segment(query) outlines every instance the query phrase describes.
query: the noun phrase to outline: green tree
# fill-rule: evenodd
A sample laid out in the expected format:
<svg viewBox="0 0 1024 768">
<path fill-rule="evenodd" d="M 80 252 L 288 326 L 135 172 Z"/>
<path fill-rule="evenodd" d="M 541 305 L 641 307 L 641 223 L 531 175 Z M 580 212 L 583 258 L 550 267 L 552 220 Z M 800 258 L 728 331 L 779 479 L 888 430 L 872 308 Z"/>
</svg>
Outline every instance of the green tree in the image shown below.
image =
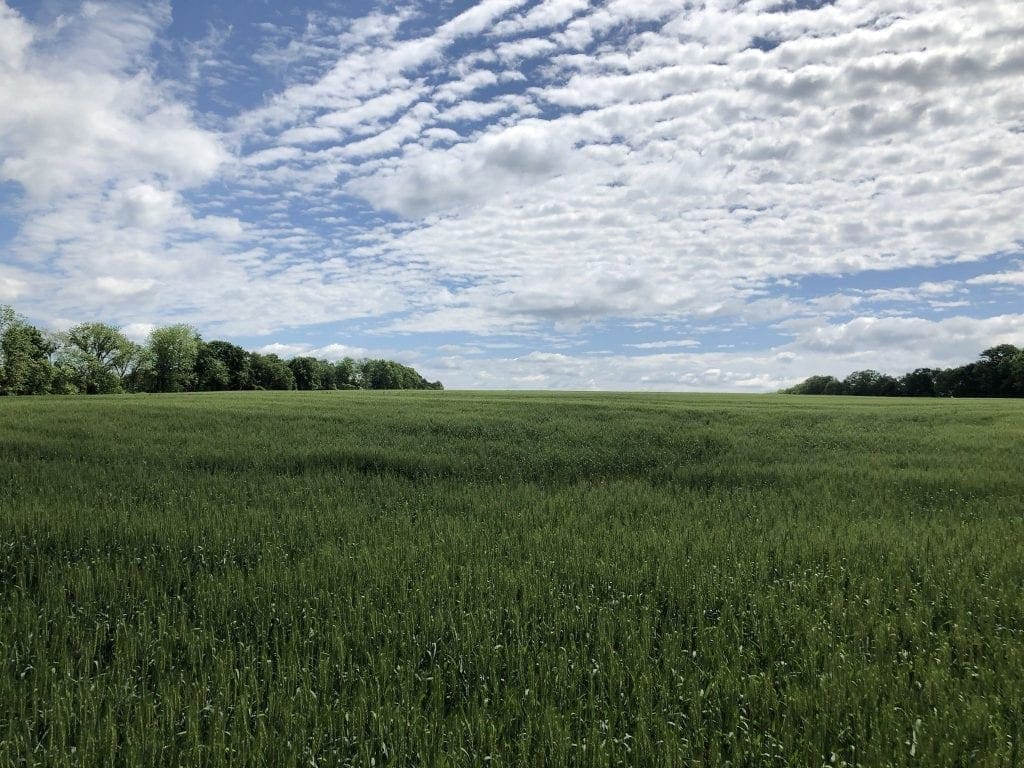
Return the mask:
<svg viewBox="0 0 1024 768">
<path fill-rule="evenodd" d="M 319 384 L 320 389 L 330 390 L 337 389 L 335 378 L 335 368 L 331 363 L 325 360 L 317 359 L 315 365 L 315 371 Z"/>
<path fill-rule="evenodd" d="M 328 364 L 315 358 L 306 356 L 298 356 L 291 359 L 288 363 L 294 377 L 296 388 L 300 390 L 316 390 L 333 388 L 333 372 Z"/>
<path fill-rule="evenodd" d="M 295 389 L 295 381 L 293 373 L 287 364 L 275 354 L 264 354 L 252 353 L 251 360 L 253 380 L 256 387 L 261 389 L 276 390 L 286 390 Z"/>
<path fill-rule="evenodd" d="M 1015 397 L 1024 397 L 1024 350 L 1020 350 L 1018 353 L 1004 363 L 1005 371 L 1005 376 L 1003 392 L 1005 395 Z"/>
<path fill-rule="evenodd" d="M 397 389 L 401 388 L 396 372 L 388 365 L 388 361 L 380 359 L 363 360 L 360 367 L 362 386 L 368 389 Z"/>
<path fill-rule="evenodd" d="M 1014 390 L 1013 379 L 1014 364 L 1016 359 L 1023 351 L 1011 344 L 1002 344 L 987 349 L 982 352 L 976 366 L 979 389 L 978 394 L 984 396 L 1011 396 Z"/>
<path fill-rule="evenodd" d="M 152 367 L 152 383 L 154 391 L 163 392 L 180 392 L 194 390 L 196 383 L 196 366 L 201 343 L 201 338 L 195 329 L 188 325 L 178 324 L 156 329 L 150 333 L 148 344 Z"/>
<path fill-rule="evenodd" d="M 978 369 L 975 364 L 969 364 L 960 367 L 940 370 L 936 375 L 935 380 L 936 395 L 946 397 L 964 397 L 977 396 L 981 389 L 979 382 Z"/>
<path fill-rule="evenodd" d="M 906 374 L 900 379 L 900 393 L 907 396 L 923 396 L 932 397 L 936 396 L 935 378 L 938 371 L 927 368 L 919 368 Z"/>
<path fill-rule="evenodd" d="M 368 389 L 442 389 L 441 382 L 429 382 L 413 368 L 398 363 L 394 361 L 379 359 L 367 359 L 360 362 L 360 376 L 361 386 Z"/>
<path fill-rule="evenodd" d="M 843 394 L 843 385 L 834 376 L 820 375 L 816 375 L 808 378 L 803 382 L 783 391 L 783 393 L 788 394 L 830 395 Z"/>
<path fill-rule="evenodd" d="M 43 394 L 49 392 L 55 373 L 50 357 L 56 349 L 56 345 L 37 328 L 27 323 L 6 306 L 0 317 L 0 326 L 3 334 L 0 340 L 0 356 L 3 366 L 0 382 L 0 394 Z"/>
<path fill-rule="evenodd" d="M 202 342 L 196 364 L 198 383 L 197 388 L 205 391 L 253 389 L 253 377 L 250 353 L 238 346 L 222 340 L 208 342 Z"/>
<path fill-rule="evenodd" d="M 1002 344 L 984 350 L 980 355 L 981 361 L 993 364 L 997 364 L 1010 361 L 1022 351 L 1012 344 Z"/>
<path fill-rule="evenodd" d="M 18 316 L 10 305 L 0 304 L 0 342 L 2 342 L 7 330 L 17 322 Z M 0 393 L 2 393 L 2 383 L 4 379 L 5 356 L 3 350 L 2 344 L 0 344 Z"/>
<path fill-rule="evenodd" d="M 215 359 L 224 364 L 228 373 L 228 384 L 225 388 L 235 390 L 245 390 L 252 389 L 254 385 L 250 353 L 241 347 L 226 341 L 216 340 L 204 343 L 203 354 L 209 358 Z"/>
<path fill-rule="evenodd" d="M 208 344 L 202 343 L 197 356 L 196 367 L 196 389 L 203 391 L 219 391 L 229 389 L 231 384 L 231 373 L 226 363 L 222 360 L 210 349 Z"/>
<path fill-rule="evenodd" d="M 358 388 L 358 384 L 356 362 L 350 357 L 346 357 L 334 365 L 334 379 L 335 387 L 339 389 L 351 389 Z"/>
<path fill-rule="evenodd" d="M 890 376 L 869 369 L 851 373 L 843 382 L 843 386 L 846 393 L 851 395 L 872 396 L 893 396 L 899 394 L 899 385 L 897 380 Z"/>
<path fill-rule="evenodd" d="M 71 328 L 63 337 L 63 345 L 58 360 L 58 366 L 69 372 L 71 380 L 82 393 L 91 394 L 117 392 L 122 390 L 123 381 L 130 369 L 138 360 L 139 347 L 128 339 L 115 327 L 102 323 L 84 323 Z"/>
</svg>

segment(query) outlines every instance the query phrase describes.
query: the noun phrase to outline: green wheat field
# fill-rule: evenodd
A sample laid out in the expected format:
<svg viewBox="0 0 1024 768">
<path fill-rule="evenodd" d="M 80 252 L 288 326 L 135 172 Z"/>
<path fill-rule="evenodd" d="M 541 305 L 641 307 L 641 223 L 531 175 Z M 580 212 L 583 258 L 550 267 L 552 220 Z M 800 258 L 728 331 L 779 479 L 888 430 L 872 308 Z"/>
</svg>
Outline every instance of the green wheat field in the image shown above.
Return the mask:
<svg viewBox="0 0 1024 768">
<path fill-rule="evenodd" d="M 357 392 L 0 398 L 0 766 L 1024 766 L 1024 401 L 762 396 Z"/>
</svg>

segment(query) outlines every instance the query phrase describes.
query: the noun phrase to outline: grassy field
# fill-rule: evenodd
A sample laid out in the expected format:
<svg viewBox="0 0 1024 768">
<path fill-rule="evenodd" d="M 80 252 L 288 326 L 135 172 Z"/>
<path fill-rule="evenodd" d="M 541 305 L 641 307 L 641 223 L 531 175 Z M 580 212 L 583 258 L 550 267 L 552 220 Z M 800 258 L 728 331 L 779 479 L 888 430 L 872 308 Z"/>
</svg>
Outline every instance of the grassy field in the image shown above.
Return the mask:
<svg viewBox="0 0 1024 768">
<path fill-rule="evenodd" d="M 338 392 L 0 399 L 0 765 L 80 766 L 690 766 L 1019 766 L 1024 756 L 1024 402 L 733 396 Z"/>
</svg>

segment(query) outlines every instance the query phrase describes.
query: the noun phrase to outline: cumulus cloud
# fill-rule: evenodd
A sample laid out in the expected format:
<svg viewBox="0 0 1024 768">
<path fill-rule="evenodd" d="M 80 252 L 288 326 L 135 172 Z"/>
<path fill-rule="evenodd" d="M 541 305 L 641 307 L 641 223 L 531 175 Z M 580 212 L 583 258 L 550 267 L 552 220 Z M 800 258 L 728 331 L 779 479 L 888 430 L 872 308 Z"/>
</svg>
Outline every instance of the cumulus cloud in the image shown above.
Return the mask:
<svg viewBox="0 0 1024 768">
<path fill-rule="evenodd" d="M 19 297 L 39 301 L 57 284 L 63 302 L 50 308 L 50 318 L 60 318 L 84 304 L 96 307 L 123 306 L 154 290 L 161 276 L 173 272 L 159 255 L 168 246 L 167 233 L 194 230 L 195 220 L 181 193 L 211 180 L 229 156 L 218 136 L 197 126 L 189 109 L 174 98 L 173 88 L 152 77 L 147 53 L 170 17 L 167 4 L 84 4 L 77 13 L 61 17 L 53 27 L 36 29 L 5 4 L 0 3 L 0 48 L 4 71 L 0 81 L 0 100 L 6 105 L 0 116 L 0 179 L 14 183 L 25 195 L 19 202 L 22 225 L 8 248 L 9 257 L 22 265 Z"/>
<path fill-rule="evenodd" d="M 131 340 L 137 343 L 144 343 L 152 331 L 157 327 L 154 323 L 137 322 L 122 326 L 120 330 Z"/>
<path fill-rule="evenodd" d="M 545 180 L 564 167 L 570 155 L 571 143 L 553 124 L 542 121 L 525 121 L 513 126 L 492 131 L 473 143 L 462 143 L 445 150 L 426 150 L 411 152 L 369 176 L 354 179 L 346 186 L 349 190 L 364 197 L 376 207 L 394 211 L 408 217 L 417 217 L 466 205 L 505 191 L 512 191 L 531 180 Z"/>
<path fill-rule="evenodd" d="M 166 226 L 172 219 L 183 215 L 177 195 L 172 191 L 158 188 L 149 184 L 140 184 L 124 190 L 119 190 L 115 196 L 119 220 L 127 226 L 151 228 Z"/>
<path fill-rule="evenodd" d="M 6 249 L 12 266 L 3 276 L 1 300 L 14 301 L 48 325 L 100 318 L 137 328 L 149 327 L 158 318 L 168 322 L 187 321 L 216 331 L 249 333 L 376 312 L 382 304 L 400 308 L 407 279 L 384 267 L 357 274 L 352 265 L 326 257 L 323 238 L 289 225 L 250 225 L 230 210 L 202 204 L 206 185 L 243 174 L 246 166 L 233 160 L 228 149 L 233 139 L 203 127 L 175 84 L 155 78 L 151 52 L 170 19 L 169 4 L 86 4 L 51 27 L 36 27 L 0 2 L 0 98 L 6 106 L 0 117 L 0 176 L 25 194 L 9 200 L 19 209 L 19 228 Z M 272 167 L 302 154 L 277 146 L 249 159 L 254 167 Z M 316 241 L 319 265 L 298 262 L 295 254 Z"/>
<path fill-rule="evenodd" d="M 1024 344 L 1024 314 L 1008 314 L 985 318 L 959 316 L 937 320 L 931 320 L 918 317 L 859 317 L 842 324 L 809 327 L 798 331 L 795 346 L 808 351 L 839 355 L 876 355 L 883 359 L 950 361 L 971 359 L 983 348 L 1001 343 Z"/>
<path fill-rule="evenodd" d="M 19 70 L 23 65 L 25 54 L 33 38 L 33 33 L 29 25 L 25 23 L 18 13 L 12 9 L 5 2 L 0 4 L 0 64 L 6 71 Z"/>
<path fill-rule="evenodd" d="M 24 293 L 27 287 L 25 282 L 14 277 L 0 274 L 0 301 L 7 302 L 12 302 Z"/>
<path fill-rule="evenodd" d="M 298 343 L 286 343 L 274 342 L 260 347 L 255 351 L 265 354 L 275 354 L 286 359 L 298 356 L 304 356 L 336 362 L 348 357 L 353 358 L 363 358 L 370 355 L 371 351 L 366 348 L 339 343 L 333 343 L 320 346 Z"/>
<path fill-rule="evenodd" d="M 103 293 L 119 297 L 133 296 L 148 291 L 155 285 L 155 281 L 151 279 L 128 279 L 111 276 L 102 276 L 96 278 L 94 282 L 96 289 Z"/>
<path fill-rule="evenodd" d="M 1024 286 L 1024 270 L 1016 270 L 982 275 L 972 278 L 967 281 L 970 285 L 1022 286 Z"/>
<path fill-rule="evenodd" d="M 38 34 L 18 15 L 4 4 L 0 9 L 0 57 L 5 74 L 0 80 L 0 100 L 6 105 L 0 117 L 0 180 L 12 181 L 24 188 L 35 202 L 47 203 L 86 187 L 101 185 L 115 179 L 147 180 L 159 175 L 178 185 L 189 186 L 207 181 L 228 156 L 215 136 L 196 127 L 188 110 L 141 65 L 159 27 L 167 21 L 166 6 L 86 5 L 77 17 L 66 19 L 57 36 Z"/>
</svg>

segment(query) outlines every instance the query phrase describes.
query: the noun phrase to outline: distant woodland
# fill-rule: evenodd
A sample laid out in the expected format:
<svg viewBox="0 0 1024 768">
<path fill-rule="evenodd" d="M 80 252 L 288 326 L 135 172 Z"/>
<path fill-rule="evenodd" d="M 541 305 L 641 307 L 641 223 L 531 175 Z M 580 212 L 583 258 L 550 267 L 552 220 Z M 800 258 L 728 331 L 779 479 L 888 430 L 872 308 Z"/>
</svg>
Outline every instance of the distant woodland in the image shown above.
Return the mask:
<svg viewBox="0 0 1024 768">
<path fill-rule="evenodd" d="M 1024 350 L 1010 344 L 1002 344 L 982 351 L 977 361 L 955 368 L 941 369 L 919 368 L 898 378 L 870 370 L 855 371 L 841 381 L 832 376 L 816 375 L 791 388 L 781 391 L 786 394 L 889 396 L 938 397 L 1024 397 Z"/>
<path fill-rule="evenodd" d="M 336 363 L 303 355 L 286 360 L 274 354 L 259 354 L 222 340 L 205 341 L 193 327 L 179 324 L 153 329 L 144 345 L 136 344 L 114 326 L 98 322 L 80 324 L 64 332 L 50 332 L 31 325 L 9 306 L 0 305 L 0 395 L 59 394 L 99 394 L 129 392 L 177 392 L 226 390 L 443 389 L 441 382 L 429 382 L 414 369 L 390 360 L 346 358 Z"/>
</svg>

